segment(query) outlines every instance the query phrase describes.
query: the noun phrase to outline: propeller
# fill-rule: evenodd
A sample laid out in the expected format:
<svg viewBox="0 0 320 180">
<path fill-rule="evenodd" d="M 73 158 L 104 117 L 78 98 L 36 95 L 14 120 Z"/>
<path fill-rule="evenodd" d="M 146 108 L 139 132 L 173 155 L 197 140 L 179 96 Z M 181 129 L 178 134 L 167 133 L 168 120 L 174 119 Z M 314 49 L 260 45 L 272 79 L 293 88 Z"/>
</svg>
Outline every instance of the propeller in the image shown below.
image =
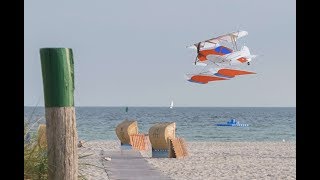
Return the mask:
<svg viewBox="0 0 320 180">
<path fill-rule="evenodd" d="M 197 48 L 197 55 L 195 59 L 195 66 L 198 60 L 197 59 L 197 58 L 200 53 L 200 48 L 201 42 L 199 42 L 199 44 L 198 42 L 196 46 Z"/>
</svg>

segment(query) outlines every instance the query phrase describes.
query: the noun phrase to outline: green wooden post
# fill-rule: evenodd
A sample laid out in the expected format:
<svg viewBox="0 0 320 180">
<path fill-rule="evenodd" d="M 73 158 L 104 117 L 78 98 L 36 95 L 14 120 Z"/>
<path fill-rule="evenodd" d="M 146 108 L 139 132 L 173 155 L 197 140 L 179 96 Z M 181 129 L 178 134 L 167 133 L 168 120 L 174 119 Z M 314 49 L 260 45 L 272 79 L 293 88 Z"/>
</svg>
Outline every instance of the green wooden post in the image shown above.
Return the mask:
<svg viewBox="0 0 320 180">
<path fill-rule="evenodd" d="M 41 63 L 43 82 L 45 106 L 47 144 L 48 150 L 48 180 L 78 180 L 78 163 L 77 140 L 77 135 L 74 102 L 74 66 L 72 49 L 68 48 L 41 48 L 40 51 Z"/>
</svg>

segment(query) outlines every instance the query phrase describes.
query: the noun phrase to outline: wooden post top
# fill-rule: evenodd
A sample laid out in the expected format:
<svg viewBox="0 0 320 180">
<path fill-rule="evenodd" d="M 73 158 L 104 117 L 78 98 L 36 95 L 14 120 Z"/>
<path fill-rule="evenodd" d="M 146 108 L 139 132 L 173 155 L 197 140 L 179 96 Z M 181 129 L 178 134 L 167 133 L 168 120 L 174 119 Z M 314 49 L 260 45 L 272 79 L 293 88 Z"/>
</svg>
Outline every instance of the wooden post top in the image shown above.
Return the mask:
<svg viewBox="0 0 320 180">
<path fill-rule="evenodd" d="M 74 68 L 73 53 L 71 48 L 41 48 L 40 51 L 41 62 L 43 82 L 44 92 L 45 107 L 70 107 L 74 106 Z"/>
</svg>

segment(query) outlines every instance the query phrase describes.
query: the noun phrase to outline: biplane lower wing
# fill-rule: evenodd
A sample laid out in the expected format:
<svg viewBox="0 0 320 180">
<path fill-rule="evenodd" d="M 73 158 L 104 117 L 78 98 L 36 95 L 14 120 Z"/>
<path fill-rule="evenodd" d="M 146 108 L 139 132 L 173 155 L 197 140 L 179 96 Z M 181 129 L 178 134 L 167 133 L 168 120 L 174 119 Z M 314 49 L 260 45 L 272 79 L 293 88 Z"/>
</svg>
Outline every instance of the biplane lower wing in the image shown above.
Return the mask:
<svg viewBox="0 0 320 180">
<path fill-rule="evenodd" d="M 248 71 L 233 69 L 222 68 L 217 71 L 217 72 L 210 74 L 193 74 L 187 75 L 189 83 L 190 82 L 202 84 L 206 84 L 209 82 L 219 81 L 224 80 L 228 80 L 237 76 L 242 75 L 252 74 L 256 74 L 256 73 Z"/>
<path fill-rule="evenodd" d="M 194 75 L 190 75 L 188 81 L 195 83 L 203 84 L 207 84 L 209 82 L 213 81 L 228 80 L 228 78 L 221 77 L 213 75 L 207 74 L 192 74 Z"/>
<path fill-rule="evenodd" d="M 234 69 L 230 69 L 224 68 L 217 71 L 219 72 L 215 73 L 213 74 L 220 77 L 234 78 L 233 77 L 240 75 L 255 74 L 257 73 L 246 71 Z"/>
</svg>

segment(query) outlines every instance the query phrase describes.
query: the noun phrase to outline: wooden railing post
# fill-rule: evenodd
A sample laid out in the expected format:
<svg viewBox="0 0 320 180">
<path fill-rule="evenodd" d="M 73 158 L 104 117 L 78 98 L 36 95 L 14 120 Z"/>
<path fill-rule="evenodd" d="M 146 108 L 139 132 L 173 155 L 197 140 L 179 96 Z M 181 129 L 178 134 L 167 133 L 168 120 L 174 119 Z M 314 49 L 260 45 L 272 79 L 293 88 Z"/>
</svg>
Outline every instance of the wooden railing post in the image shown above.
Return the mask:
<svg viewBox="0 0 320 180">
<path fill-rule="evenodd" d="M 42 73 L 44 93 L 45 109 L 47 142 L 48 154 L 48 180 L 78 180 L 78 164 L 77 141 L 77 135 L 74 102 L 74 66 L 72 49 L 68 48 L 41 48 L 40 51 Z"/>
</svg>

